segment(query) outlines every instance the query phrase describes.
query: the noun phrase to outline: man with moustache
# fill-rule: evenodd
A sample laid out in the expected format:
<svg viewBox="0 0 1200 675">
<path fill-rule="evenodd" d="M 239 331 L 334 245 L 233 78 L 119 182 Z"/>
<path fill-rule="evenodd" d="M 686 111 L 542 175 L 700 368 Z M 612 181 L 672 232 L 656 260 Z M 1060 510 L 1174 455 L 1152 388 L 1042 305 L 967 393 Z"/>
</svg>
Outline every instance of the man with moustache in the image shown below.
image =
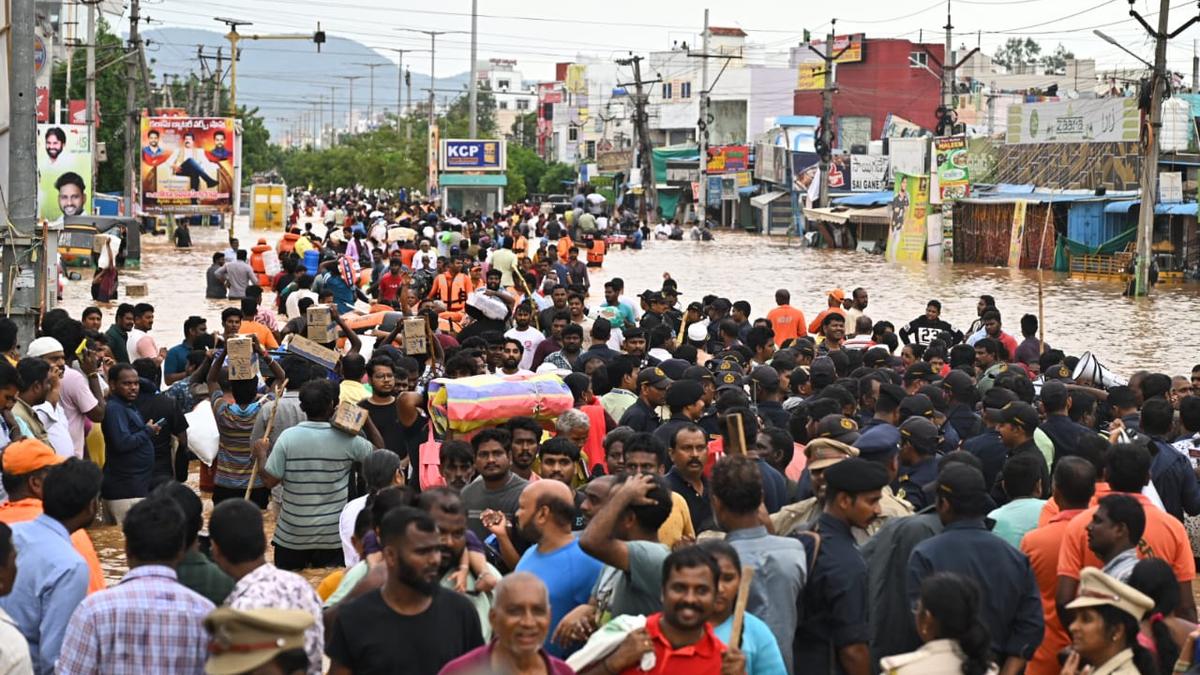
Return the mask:
<svg viewBox="0 0 1200 675">
<path fill-rule="evenodd" d="M 703 475 L 708 455 L 708 441 L 707 436 L 702 429 L 694 424 L 689 424 L 680 428 L 675 432 L 669 453 L 673 466 L 664 477 L 671 490 L 683 497 L 687 504 L 695 532 L 701 532 L 716 528 L 711 505 L 711 492 L 708 479 Z"/>
<path fill-rule="evenodd" d="M 458 580 L 456 574 L 462 564 L 464 551 L 470 546 L 473 551 L 482 550 L 482 544 L 467 531 L 465 509 L 459 495 L 448 487 L 436 487 L 422 492 L 417 503 L 418 508 L 429 513 L 436 523 L 441 548 L 440 585 L 447 590 L 456 590 Z M 493 598 L 490 592 L 500 580 L 502 575 L 491 565 L 485 562 L 482 570 L 478 575 L 467 566 L 464 594 L 479 614 L 484 641 L 491 639 L 491 627 L 488 621 L 488 614 L 493 605 Z"/>
<path fill-rule="evenodd" d="M 571 530 L 575 515 L 575 507 L 570 487 L 557 480 L 543 480 L 527 485 L 521 493 L 516 518 L 521 539 L 535 544 L 527 549 L 515 568 L 515 572 L 529 572 L 544 580 L 549 591 L 551 611 L 549 636 L 568 612 L 576 607 L 587 603 L 602 567 L 602 563 L 584 552 Z M 545 647 L 550 654 L 561 657 L 567 652 L 560 646 L 546 638 Z"/>
<path fill-rule="evenodd" d="M 468 599 L 439 585 L 442 549 L 435 520 L 427 513 L 410 507 L 399 507 L 388 512 L 382 520 L 379 530 L 388 575 L 383 587 L 355 599 L 342 609 L 328 635 L 326 653 L 331 659 L 330 674 L 381 673 L 424 675 L 437 672 L 453 659 L 484 644 L 478 614 Z"/>
<path fill-rule="evenodd" d="M 509 522 L 513 522 L 520 495 L 527 481 L 512 472 L 511 435 L 503 429 L 493 428 L 482 430 L 471 439 L 475 469 L 477 477 L 460 492 L 467 510 L 468 526 L 482 541 L 490 532 L 481 518 L 486 511 L 501 515 Z"/>
</svg>

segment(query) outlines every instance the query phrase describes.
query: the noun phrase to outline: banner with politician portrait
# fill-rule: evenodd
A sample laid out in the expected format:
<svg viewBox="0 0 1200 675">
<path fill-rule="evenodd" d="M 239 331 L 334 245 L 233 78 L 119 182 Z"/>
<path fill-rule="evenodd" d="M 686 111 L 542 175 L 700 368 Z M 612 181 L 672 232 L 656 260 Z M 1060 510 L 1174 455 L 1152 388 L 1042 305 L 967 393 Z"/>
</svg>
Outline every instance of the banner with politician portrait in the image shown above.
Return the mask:
<svg viewBox="0 0 1200 675">
<path fill-rule="evenodd" d="M 38 207 L 37 214 L 39 219 L 55 221 L 65 216 L 90 214 L 92 195 L 88 193 L 92 175 L 89 126 L 83 125 L 52 124 L 37 124 Z"/>
<path fill-rule="evenodd" d="M 142 208 L 148 212 L 173 213 L 232 212 L 236 188 L 235 147 L 237 139 L 234 118 L 143 117 L 141 121 L 140 152 L 140 180 Z"/>
</svg>

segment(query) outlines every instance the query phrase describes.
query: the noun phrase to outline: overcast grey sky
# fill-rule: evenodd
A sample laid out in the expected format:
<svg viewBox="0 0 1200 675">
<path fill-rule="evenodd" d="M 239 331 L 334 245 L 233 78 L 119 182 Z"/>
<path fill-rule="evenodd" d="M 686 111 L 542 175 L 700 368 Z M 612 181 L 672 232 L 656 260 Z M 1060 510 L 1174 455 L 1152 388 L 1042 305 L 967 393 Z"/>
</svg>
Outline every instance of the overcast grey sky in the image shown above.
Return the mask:
<svg viewBox="0 0 1200 675">
<path fill-rule="evenodd" d="M 479 1 L 479 58 L 512 58 L 528 80 L 552 79 L 553 64 L 581 53 L 610 58 L 669 47 L 674 40 L 694 42 L 703 25 L 704 0 L 623 0 L 581 3 L 558 0 Z M 396 60 L 386 48 L 428 48 L 429 37 L 399 29 L 470 31 L 470 0 L 355 0 L 208 0 L 200 2 L 177 0 L 143 1 L 143 12 L 164 25 L 223 30 L 211 17 L 228 16 L 255 22 L 242 32 L 309 32 L 319 20 L 327 33 L 357 40 L 380 51 L 381 59 Z M 1130 15 L 1128 0 L 951 0 L 956 45 L 979 46 L 989 55 L 1009 37 L 1033 37 L 1049 52 L 1060 42 L 1080 57 L 1096 58 L 1097 68 L 1136 67 L 1138 61 L 1091 34 L 1097 27 L 1150 61 L 1154 45 Z M 946 16 L 946 0 L 856 0 L 823 2 L 787 0 L 745 0 L 709 3 L 711 25 L 743 27 L 750 41 L 784 52 L 799 41 L 803 28 L 822 36 L 836 17 L 838 33 L 862 32 L 868 37 L 903 37 L 941 43 Z M 468 70 L 470 33 L 444 35 L 438 38 L 438 73 L 442 75 Z M 1171 68 L 1190 74 L 1194 39 L 1200 39 L 1200 26 L 1194 26 L 1172 42 L 1168 52 Z M 1172 29 L 1196 14 L 1196 3 L 1188 0 L 1173 0 Z M 1135 7 L 1154 23 L 1159 0 L 1135 0 Z M 414 72 L 428 72 L 428 54 L 406 57 Z M 272 43 L 243 42 L 245 49 L 272 49 Z"/>
</svg>

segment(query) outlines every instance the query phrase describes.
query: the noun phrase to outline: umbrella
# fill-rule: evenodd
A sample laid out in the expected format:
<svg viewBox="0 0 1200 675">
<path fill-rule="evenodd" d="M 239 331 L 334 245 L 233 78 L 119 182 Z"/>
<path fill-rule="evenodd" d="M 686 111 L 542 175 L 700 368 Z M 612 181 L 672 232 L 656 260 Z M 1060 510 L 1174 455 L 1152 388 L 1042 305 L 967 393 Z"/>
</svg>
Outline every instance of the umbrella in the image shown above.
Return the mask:
<svg viewBox="0 0 1200 675">
<path fill-rule="evenodd" d="M 381 211 L 375 210 L 370 212 L 368 217 L 374 219 L 381 218 L 385 215 Z"/>
</svg>

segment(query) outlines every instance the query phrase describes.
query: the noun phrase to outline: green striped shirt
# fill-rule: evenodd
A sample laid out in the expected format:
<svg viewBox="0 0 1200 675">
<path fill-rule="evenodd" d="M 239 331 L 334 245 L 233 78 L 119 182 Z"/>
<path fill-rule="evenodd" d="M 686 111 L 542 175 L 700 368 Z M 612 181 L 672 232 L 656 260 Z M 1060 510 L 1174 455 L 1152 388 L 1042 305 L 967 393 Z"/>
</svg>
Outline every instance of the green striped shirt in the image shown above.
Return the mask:
<svg viewBox="0 0 1200 675">
<path fill-rule="evenodd" d="M 304 421 L 282 432 L 272 449 L 265 467 L 266 471 L 281 481 L 282 503 L 272 543 L 286 548 L 300 550 L 323 549 L 341 549 L 341 542 L 338 526 L 340 512 L 346 503 L 350 469 L 353 462 L 361 462 L 375 447 L 364 438 L 350 435 L 332 428 L 328 422 Z"/>
</svg>

